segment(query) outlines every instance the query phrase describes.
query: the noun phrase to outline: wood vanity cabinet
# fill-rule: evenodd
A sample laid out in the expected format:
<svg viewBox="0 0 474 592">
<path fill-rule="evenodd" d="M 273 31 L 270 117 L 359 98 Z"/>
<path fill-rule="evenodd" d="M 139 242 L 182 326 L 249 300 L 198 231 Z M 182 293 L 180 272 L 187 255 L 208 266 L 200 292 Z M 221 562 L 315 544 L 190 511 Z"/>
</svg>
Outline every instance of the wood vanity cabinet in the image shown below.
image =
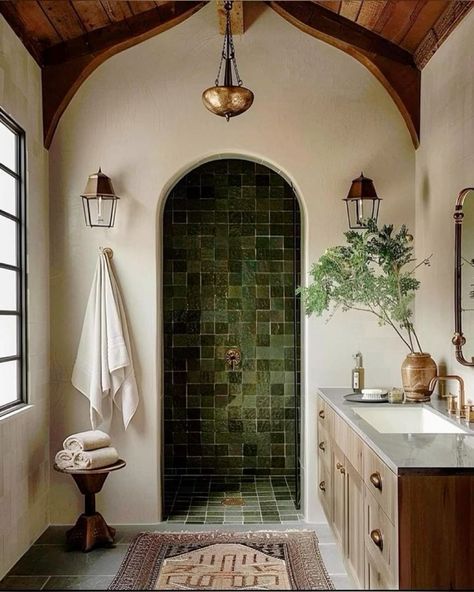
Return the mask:
<svg viewBox="0 0 474 592">
<path fill-rule="evenodd" d="M 318 396 L 318 422 L 319 496 L 329 522 L 342 549 L 347 567 L 356 584 L 362 589 L 430 589 L 474 589 L 474 476 L 468 473 L 458 474 L 442 470 L 424 472 L 412 470 L 396 475 L 325 400 Z"/>
<path fill-rule="evenodd" d="M 318 428 L 319 484 L 320 499 L 329 522 L 346 558 L 346 562 L 353 578 L 360 587 L 364 587 L 365 578 L 363 514 L 364 488 L 361 472 L 362 466 L 362 443 L 358 437 L 348 431 L 346 425 L 324 400 L 318 397 Z M 321 480 L 325 481 L 321 488 Z"/>
</svg>

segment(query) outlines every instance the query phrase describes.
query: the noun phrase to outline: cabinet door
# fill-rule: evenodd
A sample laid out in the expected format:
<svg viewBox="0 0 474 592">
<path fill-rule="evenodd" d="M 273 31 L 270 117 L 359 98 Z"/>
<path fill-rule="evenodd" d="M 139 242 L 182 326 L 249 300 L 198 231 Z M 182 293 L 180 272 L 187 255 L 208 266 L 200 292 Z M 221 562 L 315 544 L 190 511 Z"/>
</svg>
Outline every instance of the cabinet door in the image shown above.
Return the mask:
<svg viewBox="0 0 474 592">
<path fill-rule="evenodd" d="M 344 535 L 345 529 L 345 471 L 345 457 L 336 445 L 333 446 L 333 461 L 332 465 L 333 483 L 333 526 L 334 532 L 343 549 L 345 549 L 345 539 Z"/>
<path fill-rule="evenodd" d="M 345 464 L 346 478 L 346 548 L 345 550 L 349 566 L 352 572 L 351 574 L 362 589 L 364 588 L 365 555 L 364 532 L 364 489 L 363 481 L 361 477 L 347 460 Z"/>
</svg>

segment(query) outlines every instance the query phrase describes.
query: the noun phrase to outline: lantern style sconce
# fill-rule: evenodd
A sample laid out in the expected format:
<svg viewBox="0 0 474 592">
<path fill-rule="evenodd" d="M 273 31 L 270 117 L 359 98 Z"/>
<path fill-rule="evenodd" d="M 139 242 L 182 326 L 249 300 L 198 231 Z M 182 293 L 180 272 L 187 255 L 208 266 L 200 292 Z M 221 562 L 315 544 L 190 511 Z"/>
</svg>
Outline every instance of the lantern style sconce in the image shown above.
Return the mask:
<svg viewBox="0 0 474 592">
<path fill-rule="evenodd" d="M 350 229 L 366 229 L 368 226 L 368 222 L 371 218 L 376 224 L 378 219 L 379 207 L 381 199 L 378 197 L 372 180 L 366 177 L 361 173 L 360 177 L 353 180 L 348 194 L 344 200 L 346 204 L 349 226 Z"/>
<path fill-rule="evenodd" d="M 81 194 L 86 225 L 90 227 L 98 227 L 109 228 L 114 226 L 118 196 L 116 195 L 110 178 L 102 172 L 100 167 L 99 171 L 89 176 L 87 184 L 83 194 Z"/>
</svg>

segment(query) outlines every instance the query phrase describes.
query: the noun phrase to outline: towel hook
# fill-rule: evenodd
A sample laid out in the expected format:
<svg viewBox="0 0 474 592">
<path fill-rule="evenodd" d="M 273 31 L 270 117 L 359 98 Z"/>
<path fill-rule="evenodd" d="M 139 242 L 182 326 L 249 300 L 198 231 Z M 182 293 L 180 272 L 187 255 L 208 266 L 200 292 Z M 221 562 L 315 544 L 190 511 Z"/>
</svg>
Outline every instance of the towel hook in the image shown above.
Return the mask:
<svg viewBox="0 0 474 592">
<path fill-rule="evenodd" d="M 102 248 L 104 247 L 100 247 L 100 251 L 104 254 L 110 259 L 112 259 L 114 254 L 112 249 L 108 247 Z"/>
</svg>

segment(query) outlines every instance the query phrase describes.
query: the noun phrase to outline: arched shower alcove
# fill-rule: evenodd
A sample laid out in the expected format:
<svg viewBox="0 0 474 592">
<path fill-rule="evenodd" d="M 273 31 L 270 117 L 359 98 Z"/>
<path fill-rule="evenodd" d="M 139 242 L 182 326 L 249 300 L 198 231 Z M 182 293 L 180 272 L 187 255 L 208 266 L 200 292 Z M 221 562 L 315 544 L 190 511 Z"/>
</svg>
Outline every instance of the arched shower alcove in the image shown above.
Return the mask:
<svg viewBox="0 0 474 592">
<path fill-rule="evenodd" d="M 299 502 L 300 395 L 301 389 L 300 304 L 295 292 L 301 273 L 301 220 L 299 202 L 292 187 L 280 174 L 262 164 L 244 158 L 219 158 L 197 166 L 178 181 L 168 194 L 163 213 L 164 417 L 164 517 L 192 522 L 219 523 L 231 515 L 238 522 L 272 522 L 296 520 Z M 241 360 L 233 364 L 226 357 L 230 349 L 237 350 Z M 228 501 L 229 509 L 220 503 Z"/>
</svg>

